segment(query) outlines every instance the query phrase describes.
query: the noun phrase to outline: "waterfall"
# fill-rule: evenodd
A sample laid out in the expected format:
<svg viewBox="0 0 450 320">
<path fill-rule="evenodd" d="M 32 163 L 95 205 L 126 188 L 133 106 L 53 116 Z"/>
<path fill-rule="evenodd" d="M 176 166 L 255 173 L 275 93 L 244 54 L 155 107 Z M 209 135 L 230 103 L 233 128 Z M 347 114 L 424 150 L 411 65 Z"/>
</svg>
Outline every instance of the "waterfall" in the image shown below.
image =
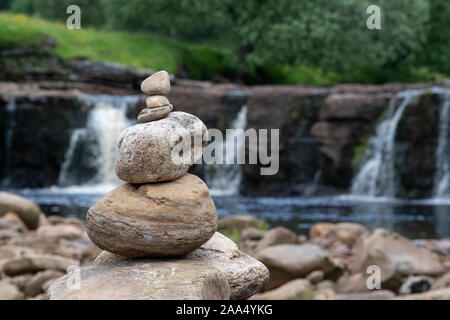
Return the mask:
<svg viewBox="0 0 450 320">
<path fill-rule="evenodd" d="M 128 108 L 136 105 L 139 96 L 120 96 L 98 95 L 81 95 L 80 102 L 92 108 L 89 113 L 87 122 L 85 127 L 73 130 L 68 148 L 66 152 L 64 161 L 61 167 L 58 183 L 59 187 L 76 186 L 118 185 L 120 181 L 115 175 L 114 167 L 117 141 L 119 136 L 123 130 L 131 124 L 125 115 Z"/>
<path fill-rule="evenodd" d="M 222 151 L 224 155 L 224 164 L 215 164 L 207 166 L 205 171 L 205 179 L 212 195 L 229 196 L 239 194 L 239 189 L 242 179 L 242 169 L 241 165 L 236 163 L 236 159 L 239 152 L 243 152 L 245 149 L 245 139 L 236 139 L 237 143 L 236 144 L 234 139 L 226 139 Z M 240 129 L 245 130 L 247 122 L 247 108 L 244 104 L 231 124 L 231 129 Z M 226 153 L 227 148 L 235 148 L 235 153 Z"/>
<path fill-rule="evenodd" d="M 395 140 L 397 127 L 405 109 L 410 103 L 412 99 L 418 96 L 421 91 L 415 90 L 409 90 L 398 93 L 391 100 L 388 108 L 383 117 L 384 120 L 377 126 L 375 135 L 370 139 L 365 158 L 366 160 L 356 176 L 354 177 L 351 189 L 352 194 L 361 195 L 372 196 L 395 197 L 396 191 L 396 177 L 394 164 Z"/>
<path fill-rule="evenodd" d="M 5 163 L 6 172 L 12 172 L 11 163 L 11 157 L 12 157 L 11 153 L 13 145 L 14 137 L 14 132 L 16 125 L 16 117 L 15 113 L 16 109 L 16 97 L 13 95 L 9 97 L 8 104 L 6 105 L 6 109 L 8 121 L 8 126 L 6 130 L 5 145 L 5 157 L 6 165 Z M 9 182 L 10 177 L 7 175 L 5 180 L 2 184 L 9 185 L 10 181 Z"/>
<path fill-rule="evenodd" d="M 437 198 L 441 198 L 450 196 L 450 122 L 450 89 L 442 89 L 442 101 L 440 105 L 438 136 L 438 145 L 436 151 L 436 171 L 434 180 L 433 197 Z"/>
</svg>

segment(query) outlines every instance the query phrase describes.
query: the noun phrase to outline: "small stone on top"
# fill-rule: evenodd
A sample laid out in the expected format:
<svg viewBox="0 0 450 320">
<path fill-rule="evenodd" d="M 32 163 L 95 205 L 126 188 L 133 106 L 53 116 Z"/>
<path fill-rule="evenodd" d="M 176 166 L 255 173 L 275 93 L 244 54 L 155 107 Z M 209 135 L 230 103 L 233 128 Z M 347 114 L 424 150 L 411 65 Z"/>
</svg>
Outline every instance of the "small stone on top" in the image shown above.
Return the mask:
<svg viewBox="0 0 450 320">
<path fill-rule="evenodd" d="M 151 95 L 167 95 L 170 91 L 171 86 L 170 83 L 170 78 L 169 74 L 165 71 L 160 71 L 155 73 L 143 81 L 141 85 L 141 90 L 145 93 Z"/>
</svg>

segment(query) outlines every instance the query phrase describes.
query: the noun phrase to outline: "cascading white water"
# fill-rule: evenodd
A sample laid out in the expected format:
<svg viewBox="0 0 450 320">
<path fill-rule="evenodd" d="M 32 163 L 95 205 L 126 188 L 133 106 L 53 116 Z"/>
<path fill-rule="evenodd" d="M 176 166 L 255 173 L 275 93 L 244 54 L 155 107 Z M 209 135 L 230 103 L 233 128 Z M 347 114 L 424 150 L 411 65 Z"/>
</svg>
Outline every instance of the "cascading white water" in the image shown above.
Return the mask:
<svg viewBox="0 0 450 320">
<path fill-rule="evenodd" d="M 395 197 L 396 191 L 396 175 L 394 165 L 395 139 L 398 124 L 402 116 L 404 111 L 413 99 L 419 95 L 421 91 L 415 90 L 409 90 L 398 93 L 395 97 L 391 99 L 390 104 L 383 117 L 383 121 L 376 127 L 376 135 L 369 140 L 369 145 L 366 152 L 365 162 L 353 180 L 351 189 L 352 194 L 370 196 Z"/>
<path fill-rule="evenodd" d="M 450 89 L 440 89 L 442 102 L 440 106 L 439 117 L 439 122 L 438 145 L 436 151 L 436 172 L 434 180 L 433 197 L 436 198 L 442 198 L 450 196 Z"/>
<path fill-rule="evenodd" d="M 227 196 L 235 195 L 239 194 L 239 189 L 242 179 L 242 166 L 236 163 L 236 159 L 239 152 L 243 152 L 245 145 L 244 139 L 236 139 L 236 144 L 234 139 L 226 139 L 223 146 L 224 164 L 218 164 L 208 165 L 205 169 L 205 179 L 212 195 Z M 236 117 L 231 124 L 231 129 L 240 129 L 245 130 L 247 122 L 247 107 L 244 105 L 238 113 Z M 226 152 L 227 149 L 234 148 L 234 153 Z"/>
<path fill-rule="evenodd" d="M 16 108 L 16 97 L 13 95 L 9 97 L 8 103 L 6 106 L 6 110 L 9 118 L 8 121 L 8 126 L 6 132 L 5 150 L 6 166 L 6 172 L 11 172 L 11 152 L 13 145 L 13 138 L 14 132 L 16 125 L 16 118 L 15 114 Z M 7 185 L 10 183 L 8 175 L 3 183 Z"/>
<path fill-rule="evenodd" d="M 91 107 L 86 126 L 85 128 L 79 128 L 74 130 L 71 137 L 69 146 L 66 152 L 64 163 L 62 164 L 58 182 L 59 186 L 64 187 L 76 185 L 91 186 L 99 186 L 103 185 L 108 186 L 119 184 L 120 182 L 116 176 L 114 168 L 117 140 L 122 131 L 131 124 L 126 115 L 127 108 L 133 106 L 138 102 L 138 96 L 119 96 L 97 95 L 81 95 L 80 102 Z M 86 161 L 93 174 L 86 177 L 80 177 L 80 159 Z"/>
</svg>

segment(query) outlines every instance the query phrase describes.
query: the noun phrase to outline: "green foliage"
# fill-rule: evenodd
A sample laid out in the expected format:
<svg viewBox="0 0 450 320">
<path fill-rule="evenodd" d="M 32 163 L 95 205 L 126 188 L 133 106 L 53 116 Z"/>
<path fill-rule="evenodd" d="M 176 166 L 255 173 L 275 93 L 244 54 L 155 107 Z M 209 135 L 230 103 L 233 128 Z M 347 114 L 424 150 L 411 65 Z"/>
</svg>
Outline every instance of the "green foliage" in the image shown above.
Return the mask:
<svg viewBox="0 0 450 320">
<path fill-rule="evenodd" d="M 20 46 L 35 46 L 38 50 L 44 36 L 48 35 L 56 41 L 57 45 L 51 53 L 62 58 L 86 57 L 92 60 L 116 63 L 139 68 L 146 68 L 156 70 L 164 69 L 174 73 L 182 66 L 195 62 L 198 70 L 193 70 L 192 77 L 208 77 L 215 73 L 219 73 L 228 67 L 226 62 L 230 53 L 206 46 L 188 45 L 172 40 L 165 39 L 151 34 L 101 31 L 87 28 L 80 30 L 68 30 L 64 24 L 58 23 L 51 23 L 41 19 L 31 18 L 22 14 L 10 14 L 0 13 L 0 27 L 2 31 L 0 35 L 0 48 L 4 48 Z M 201 56 L 195 57 L 196 53 Z M 202 65 L 202 56 L 204 60 Z"/>
<path fill-rule="evenodd" d="M 10 8 L 12 1 L 13 0 L 0 0 L 0 10 L 6 10 L 10 9 Z"/>
<path fill-rule="evenodd" d="M 439 73 L 450 73 L 450 31 L 450 1 L 446 0 L 314 0 L 244 0 L 23 0 L 13 0 L 11 10 L 63 22 L 67 19 L 66 8 L 69 4 L 78 4 L 82 10 L 82 26 L 90 25 L 105 29 L 150 33 L 199 44 L 176 54 L 184 70 L 197 79 L 213 79 L 218 76 L 238 77 L 248 83 L 298 83 L 314 85 L 331 85 L 341 82 L 379 83 L 393 81 L 416 81 L 443 78 Z M 367 7 L 373 3 L 381 7 L 381 30 L 368 30 L 366 26 Z M 226 51 L 212 46 L 229 48 Z"/>
<path fill-rule="evenodd" d="M 427 41 L 423 47 L 418 59 L 418 62 L 431 68 L 432 70 L 450 74 L 450 5 L 450 1 L 446 0 L 430 0 L 430 19 L 427 28 Z"/>
</svg>

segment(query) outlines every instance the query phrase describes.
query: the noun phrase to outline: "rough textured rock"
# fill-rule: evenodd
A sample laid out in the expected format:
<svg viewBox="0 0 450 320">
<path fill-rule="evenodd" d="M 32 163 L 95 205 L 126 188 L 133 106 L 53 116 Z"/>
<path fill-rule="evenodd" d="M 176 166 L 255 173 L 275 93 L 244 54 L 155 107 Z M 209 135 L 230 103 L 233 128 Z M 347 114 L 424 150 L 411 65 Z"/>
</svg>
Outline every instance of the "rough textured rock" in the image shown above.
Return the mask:
<svg viewBox="0 0 450 320">
<path fill-rule="evenodd" d="M 141 123 L 146 123 L 164 118 L 166 116 L 173 110 L 173 106 L 169 104 L 170 105 L 160 106 L 161 107 L 147 108 L 143 109 L 138 116 L 138 122 Z"/>
<path fill-rule="evenodd" d="M 223 273 L 226 277 L 231 290 L 231 294 L 230 298 L 234 300 L 245 299 L 260 291 L 269 278 L 269 273 L 267 269 L 263 264 L 240 251 L 238 249 L 235 243 L 220 233 L 216 232 L 213 237 L 199 248 L 185 256 L 185 260 L 191 260 L 203 263 L 214 267 Z M 111 263 L 125 260 L 127 258 L 103 251 L 94 262 L 98 264 Z"/>
<path fill-rule="evenodd" d="M 0 301 L 3 300 L 20 300 L 24 299 L 24 295 L 19 290 L 16 286 L 4 280 L 0 281 Z"/>
<path fill-rule="evenodd" d="M 225 300 L 230 298 L 230 289 L 225 275 L 213 267 L 200 262 L 183 260 L 171 260 L 163 261 L 143 259 L 126 259 L 124 260 L 92 265 L 81 269 L 81 280 L 79 288 L 74 287 L 69 289 L 66 284 L 69 278 L 74 276 L 70 273 L 51 284 L 48 290 L 50 300 L 173 300 Z"/>
<path fill-rule="evenodd" d="M 266 248 L 259 252 L 256 257 L 259 260 L 267 266 L 271 275 L 269 283 L 266 285 L 266 289 L 276 288 L 284 283 L 296 278 L 303 277 L 315 270 L 321 270 L 327 275 L 336 272 L 340 269 L 329 257 L 326 251 L 325 251 L 316 245 L 310 244 L 305 244 L 301 245 L 279 245 Z"/>
<path fill-rule="evenodd" d="M 168 105 L 170 104 L 169 100 L 164 96 L 160 95 L 155 95 L 147 97 L 146 102 L 146 107 L 149 108 L 155 108 L 163 106 Z"/>
<path fill-rule="evenodd" d="M 259 251 L 265 248 L 276 245 L 285 244 L 298 244 L 298 237 L 295 233 L 284 227 L 275 227 L 267 232 L 262 240 L 258 244 L 256 251 Z"/>
<path fill-rule="evenodd" d="M 167 95 L 170 91 L 171 86 L 170 81 L 170 75 L 165 71 L 160 71 L 153 74 L 147 78 L 142 82 L 141 87 L 142 92 L 152 95 Z"/>
<path fill-rule="evenodd" d="M 29 229 L 34 230 L 39 226 L 40 214 L 42 213 L 39 206 L 27 199 L 20 196 L 4 192 L 0 192 L 0 216 L 1 216 L 9 212 L 13 212 L 17 214 L 27 226 Z"/>
<path fill-rule="evenodd" d="M 376 229 L 370 236 L 361 240 L 355 249 L 356 253 L 352 269 L 356 272 L 359 271 L 364 272 L 369 265 L 376 265 L 380 267 L 381 271 L 382 284 L 390 288 L 397 289 L 401 283 L 397 283 L 401 277 L 416 274 L 436 276 L 444 273 L 445 269 L 442 263 L 434 253 L 424 248 L 417 247 L 411 241 L 396 233 L 383 229 Z"/>
<path fill-rule="evenodd" d="M 285 284 L 273 290 L 267 291 L 263 293 L 254 295 L 251 300 L 314 300 L 314 291 L 310 284 L 308 280 L 302 279 L 296 279 Z"/>
<path fill-rule="evenodd" d="M 217 226 L 217 213 L 207 187 L 201 179 L 191 174 L 187 174 L 176 180 L 162 183 L 138 185 L 124 184 L 111 191 L 89 209 L 86 222 L 89 237 L 99 248 L 118 254 L 132 257 L 143 256 L 151 257 L 172 256 L 178 256 L 191 252 L 199 247 L 213 236 Z"/>
<path fill-rule="evenodd" d="M 134 125 L 124 130 L 119 139 L 115 170 L 118 177 L 126 182 L 135 183 L 147 183 L 174 180 L 185 174 L 190 166 L 196 161 L 201 158 L 208 136 L 207 130 L 204 124 L 195 116 L 182 112 L 171 112 L 166 118 L 156 121 Z M 183 151 L 186 146 L 187 152 Z"/>
<path fill-rule="evenodd" d="M 187 259 L 203 262 L 215 267 L 224 273 L 228 280 L 231 290 L 231 299 L 236 300 L 245 299 L 260 291 L 269 279 L 269 271 L 262 263 L 239 250 L 235 243 L 220 233 L 216 232 L 212 238 L 198 249 L 186 256 Z"/>
</svg>

